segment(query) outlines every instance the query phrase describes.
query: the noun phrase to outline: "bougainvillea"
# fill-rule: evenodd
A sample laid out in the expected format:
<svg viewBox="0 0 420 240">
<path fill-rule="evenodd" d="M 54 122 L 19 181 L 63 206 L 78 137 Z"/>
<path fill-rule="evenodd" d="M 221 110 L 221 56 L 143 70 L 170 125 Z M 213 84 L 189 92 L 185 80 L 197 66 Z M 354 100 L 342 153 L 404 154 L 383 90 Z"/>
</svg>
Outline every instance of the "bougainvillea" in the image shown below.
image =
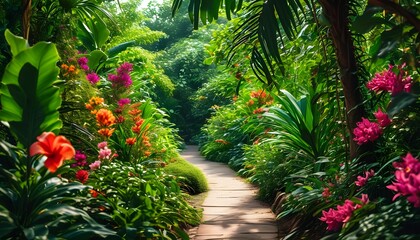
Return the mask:
<svg viewBox="0 0 420 240">
<path fill-rule="evenodd" d="M 394 162 L 393 165 L 396 169 L 395 174 L 395 180 L 392 184 L 387 186 L 387 188 L 393 191 L 397 192 L 392 199 L 394 200 L 400 196 L 406 196 L 408 201 L 413 204 L 416 208 L 420 207 L 420 161 L 412 156 L 409 152 L 403 159 L 403 162 Z"/>
</svg>

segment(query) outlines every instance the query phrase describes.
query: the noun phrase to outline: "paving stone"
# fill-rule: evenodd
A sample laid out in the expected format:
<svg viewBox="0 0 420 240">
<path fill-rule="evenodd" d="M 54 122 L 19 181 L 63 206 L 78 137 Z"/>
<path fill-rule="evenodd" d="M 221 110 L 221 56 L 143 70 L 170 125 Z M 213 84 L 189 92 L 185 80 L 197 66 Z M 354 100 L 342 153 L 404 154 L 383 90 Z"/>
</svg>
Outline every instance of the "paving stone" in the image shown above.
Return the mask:
<svg viewBox="0 0 420 240">
<path fill-rule="evenodd" d="M 191 239 L 200 240 L 223 239 L 233 240 L 238 239 L 244 240 L 271 239 L 278 239 L 278 225 L 272 212 L 269 205 L 256 200 L 257 187 L 247 183 L 242 179 L 236 176 L 236 173 L 224 164 L 204 160 L 199 154 L 196 146 L 187 146 L 186 150 L 181 153 L 183 157 L 201 169 L 207 177 L 210 189 L 205 200 L 202 205 L 203 211 L 203 223 L 189 232 Z"/>
</svg>

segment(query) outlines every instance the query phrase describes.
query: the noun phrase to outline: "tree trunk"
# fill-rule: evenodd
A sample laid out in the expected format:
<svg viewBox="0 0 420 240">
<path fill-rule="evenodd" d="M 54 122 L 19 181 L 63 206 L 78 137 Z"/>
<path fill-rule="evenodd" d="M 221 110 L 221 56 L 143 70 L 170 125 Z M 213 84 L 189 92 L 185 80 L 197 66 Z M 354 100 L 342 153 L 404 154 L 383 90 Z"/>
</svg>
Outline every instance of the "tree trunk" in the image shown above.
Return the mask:
<svg viewBox="0 0 420 240">
<path fill-rule="evenodd" d="M 361 86 L 357 74 L 357 64 L 352 37 L 349 28 L 349 24 L 348 20 L 349 12 L 348 0 L 319 0 L 320 3 L 323 8 L 325 15 L 331 24 L 330 31 L 341 76 L 340 77 L 341 82 L 345 99 L 346 117 L 348 130 L 350 133 L 350 160 L 360 156 L 371 149 L 372 145 L 358 146 L 354 140 L 353 130 L 356 126 L 356 123 L 360 121 L 362 117 L 366 116 L 366 112 L 363 105 L 363 97 L 360 91 Z"/>
<path fill-rule="evenodd" d="M 29 37 L 30 25 L 30 18 L 31 14 L 32 0 L 22 0 L 22 6 L 23 10 L 22 17 L 22 30 L 23 38 L 27 39 L 27 41 Z"/>
</svg>

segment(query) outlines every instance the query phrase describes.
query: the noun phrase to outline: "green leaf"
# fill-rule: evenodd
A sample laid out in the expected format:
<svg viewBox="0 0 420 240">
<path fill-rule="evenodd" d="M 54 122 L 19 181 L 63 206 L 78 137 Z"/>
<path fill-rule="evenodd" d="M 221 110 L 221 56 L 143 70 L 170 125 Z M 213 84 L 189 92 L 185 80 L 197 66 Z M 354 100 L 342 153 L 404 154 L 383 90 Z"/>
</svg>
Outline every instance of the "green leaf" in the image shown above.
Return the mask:
<svg viewBox="0 0 420 240">
<path fill-rule="evenodd" d="M 27 42 L 23 37 L 20 37 L 13 35 L 7 28 L 5 32 L 5 37 L 11 48 L 12 55 L 15 56 L 19 54 L 22 51 L 28 48 L 29 46 Z"/>
<path fill-rule="evenodd" d="M 58 88 L 54 86 L 59 70 L 55 63 L 60 59 L 54 44 L 43 42 L 39 42 L 34 46 L 20 51 L 18 55 L 14 56 L 10 63 L 6 67 L 2 81 L 2 85 L 0 89 L 2 109 L 0 112 L 0 119 L 4 121 L 8 121 L 12 132 L 16 134 L 18 141 L 22 143 L 26 148 L 35 141 L 36 137 L 45 131 L 57 132 L 61 128 L 62 123 L 59 117 L 58 109 L 61 104 L 61 99 Z M 9 44 L 15 48 L 16 42 L 10 40 Z"/>
<path fill-rule="evenodd" d="M 387 112 L 390 118 L 391 118 L 396 114 L 406 107 L 412 104 L 417 100 L 419 96 L 415 94 L 403 92 L 400 93 L 392 97 L 390 104 L 389 103 Z"/>
<path fill-rule="evenodd" d="M 108 59 L 108 57 L 103 51 L 99 50 L 94 50 L 87 56 L 88 60 L 88 65 L 90 69 L 92 69 L 96 70 L 100 65 L 102 63 Z"/>
</svg>

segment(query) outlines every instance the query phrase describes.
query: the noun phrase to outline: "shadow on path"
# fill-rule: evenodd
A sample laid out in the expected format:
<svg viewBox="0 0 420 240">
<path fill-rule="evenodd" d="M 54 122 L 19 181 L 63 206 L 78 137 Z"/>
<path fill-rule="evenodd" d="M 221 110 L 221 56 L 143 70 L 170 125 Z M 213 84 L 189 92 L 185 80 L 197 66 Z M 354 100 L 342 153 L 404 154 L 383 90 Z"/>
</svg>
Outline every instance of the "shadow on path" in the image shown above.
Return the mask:
<svg viewBox="0 0 420 240">
<path fill-rule="evenodd" d="M 235 175 L 237 174 L 225 164 L 215 162 L 207 161 L 199 154 L 197 146 L 188 146 L 181 154 L 185 159 L 200 168 L 206 176 L 208 181 L 210 190 L 207 197 L 201 206 L 204 210 L 203 223 L 191 232 L 191 239 L 199 240 L 210 239 L 247 239 L 251 240 L 268 239 L 278 239 L 278 229 L 275 217 L 270 208 L 270 206 L 260 201 L 256 200 L 256 191 L 258 190 Z"/>
</svg>

